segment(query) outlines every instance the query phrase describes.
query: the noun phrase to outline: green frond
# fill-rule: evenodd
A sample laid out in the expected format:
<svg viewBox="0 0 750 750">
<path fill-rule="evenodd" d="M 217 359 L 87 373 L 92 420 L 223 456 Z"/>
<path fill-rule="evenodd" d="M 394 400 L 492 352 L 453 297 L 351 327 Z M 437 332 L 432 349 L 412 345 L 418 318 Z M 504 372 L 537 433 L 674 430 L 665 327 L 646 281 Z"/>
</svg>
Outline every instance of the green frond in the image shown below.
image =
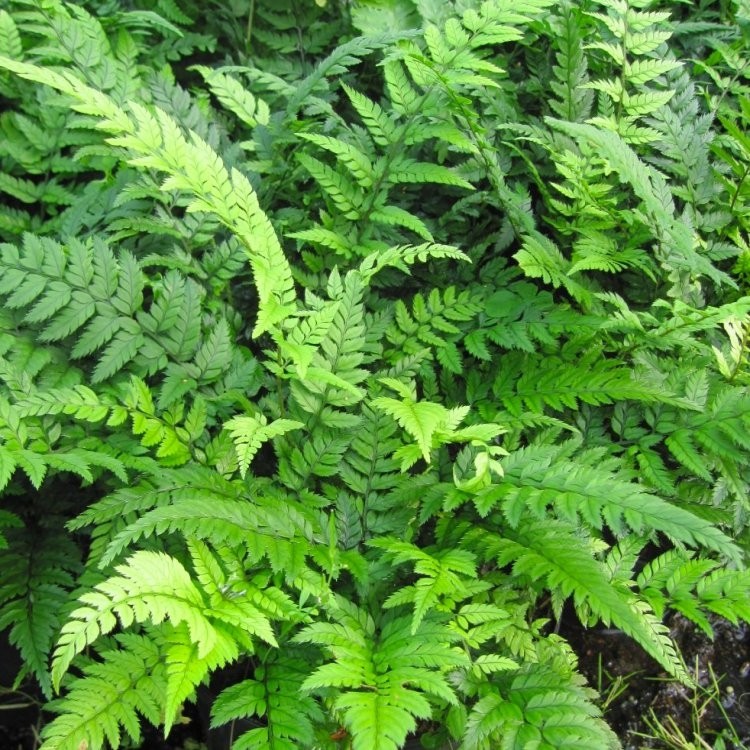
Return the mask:
<svg viewBox="0 0 750 750">
<path fill-rule="evenodd" d="M 464 587 L 466 579 L 470 580 L 476 577 L 476 568 L 474 555 L 464 550 L 452 550 L 431 554 L 409 543 L 386 537 L 381 537 L 369 542 L 370 545 L 385 550 L 384 559 L 395 565 L 413 561 L 415 574 L 420 576 L 414 584 L 400 589 L 389 597 L 383 605 L 385 609 L 410 603 L 415 607 L 412 622 L 412 634 L 415 634 L 428 611 L 438 607 L 443 597 L 453 598 Z"/>
<path fill-rule="evenodd" d="M 632 372 L 613 359 L 606 360 L 594 355 L 582 357 L 580 363 L 574 364 L 549 355 L 540 360 L 530 357 L 522 358 L 519 363 L 524 373 L 511 386 L 504 377 L 498 379 L 494 392 L 511 414 L 518 415 L 525 411 L 543 413 L 547 407 L 559 411 L 567 408 L 576 410 L 582 402 L 594 405 L 608 404 L 627 399 L 648 402 L 677 400 L 675 396 L 644 382 L 639 382 Z M 531 360 L 535 364 L 530 367 Z"/>
<path fill-rule="evenodd" d="M 661 613 L 668 607 L 677 611 L 700 627 L 712 639 L 714 632 L 708 613 L 717 614 L 734 623 L 745 620 L 748 614 L 747 597 L 750 587 L 750 577 L 746 570 L 735 570 L 721 566 L 717 561 L 693 556 L 678 550 L 671 550 L 662 554 L 646 565 L 636 579 L 639 590 L 652 606 L 657 614 Z"/>
<path fill-rule="evenodd" d="M 335 206 L 347 219 L 356 220 L 360 218 L 365 200 L 365 196 L 359 185 L 351 180 L 345 175 L 335 170 L 319 160 L 307 154 L 299 153 L 296 158 L 315 180 L 329 197 Z"/>
<path fill-rule="evenodd" d="M 487 536 L 485 542 L 473 536 L 473 541 L 487 550 L 486 555 L 502 566 L 512 563 L 514 575 L 522 575 L 533 581 L 543 579 L 547 587 L 564 598 L 571 596 L 577 607 L 585 606 L 601 621 L 614 624 L 634 639 L 669 672 L 682 680 L 689 681 L 688 675 L 672 641 L 668 638 L 668 630 L 653 614 L 643 601 L 638 601 L 627 588 L 615 585 L 610 581 L 602 564 L 591 556 L 591 551 L 573 543 L 574 527 L 558 522 L 546 521 L 523 522 L 515 532 L 502 538 L 482 530 Z"/>
<path fill-rule="evenodd" d="M 51 533 L 35 534 L 25 529 L 23 532 L 13 531 L 8 548 L 0 549 L 0 565 L 4 573 L 4 580 L 0 587 L 0 628 L 8 631 L 10 644 L 18 649 L 25 662 L 24 671 L 34 675 L 47 699 L 52 696 L 52 685 L 48 665 L 54 639 L 61 626 L 67 600 L 80 566 L 79 551 L 67 536 Z M 10 518 L 6 528 L 20 525 L 18 519 Z"/>
<path fill-rule="evenodd" d="M 290 313 L 295 295 L 291 271 L 269 219 L 260 208 L 257 197 L 246 177 L 235 168 L 229 171 L 211 147 L 194 133 L 187 139 L 175 121 L 158 108 L 155 115 L 136 103 L 131 104 L 131 114 L 126 113 L 104 94 L 87 86 L 70 74 L 61 75 L 40 67 L 0 58 L 0 65 L 24 77 L 52 87 L 72 97 L 76 103 L 72 105 L 78 111 L 101 119 L 101 128 L 112 134 L 109 141 L 112 145 L 127 149 L 131 153 L 130 163 L 141 168 L 152 168 L 166 173 L 168 177 L 161 187 L 164 191 L 183 190 L 192 196 L 188 211 L 204 210 L 215 214 L 227 228 L 235 233 L 247 250 L 260 300 L 259 314 L 254 330 L 256 336 L 278 325 Z M 128 345 L 134 346 L 131 338 Z"/>
<path fill-rule="evenodd" d="M 404 227 L 412 231 L 421 238 L 429 242 L 434 242 L 434 238 L 426 225 L 420 218 L 409 212 L 396 206 L 388 205 L 377 209 L 372 212 L 369 217 L 371 221 L 387 225 Z"/>
<path fill-rule="evenodd" d="M 394 246 L 382 251 L 372 254 L 365 258 L 359 268 L 359 273 L 364 283 L 368 283 L 374 275 L 383 269 L 393 265 L 408 274 L 408 266 L 418 262 L 424 262 L 430 258 L 450 258 L 456 260 L 469 261 L 468 256 L 456 247 L 439 244 L 426 243 L 416 246 L 410 245 Z"/>
<path fill-rule="evenodd" d="M 422 457 L 428 463 L 430 462 L 434 435 L 440 427 L 445 425 L 448 418 L 448 410 L 440 404 L 416 400 L 406 391 L 401 400 L 388 397 L 380 397 L 373 399 L 372 405 L 393 417 L 401 426 L 416 442 Z M 402 471 L 414 462 L 414 458 L 404 458 L 402 465 Z"/>
<path fill-rule="evenodd" d="M 402 300 L 396 300 L 394 320 L 387 330 L 386 337 L 395 348 L 386 354 L 392 356 L 396 353 L 415 353 L 427 347 L 432 347 L 438 360 L 448 370 L 457 374 L 462 371 L 461 356 L 456 347 L 461 338 L 462 330 L 461 324 L 465 324 L 474 319 L 482 308 L 479 298 L 467 290 L 457 294 L 454 287 L 450 286 L 441 292 L 435 288 L 425 297 L 420 293 L 414 296 L 410 311 Z M 452 354 L 455 362 L 445 359 Z"/>
<path fill-rule="evenodd" d="M 165 699 L 167 678 L 161 650 L 152 632 L 146 635 L 119 634 L 111 647 L 100 651 L 101 661 L 88 661 L 82 668 L 83 676 L 72 680 L 65 698 L 50 703 L 51 710 L 59 715 L 43 729 L 42 736 L 44 750 L 79 750 L 83 746 L 93 750 L 100 750 L 107 743 L 117 748 L 125 736 L 137 743 L 141 741 L 140 714 L 156 725 L 160 723 Z"/>
<path fill-rule="evenodd" d="M 257 99 L 235 78 L 228 74 L 199 65 L 192 68 L 198 71 L 220 103 L 236 116 L 246 125 L 252 128 L 259 124 L 264 125 L 268 124 L 270 113 L 268 106 L 263 100 Z"/>
<path fill-rule="evenodd" d="M 23 49 L 20 34 L 12 16 L 5 10 L 0 10 L 0 54 L 5 55 L 11 58 L 21 59 L 23 55 Z"/>
<path fill-rule="evenodd" d="M 395 185 L 402 184 L 419 184 L 428 183 L 443 184 L 463 188 L 469 190 L 474 190 L 474 186 L 469 182 L 463 179 L 452 170 L 441 165 L 422 162 L 407 158 L 401 158 L 392 162 L 386 176 L 387 183 Z"/>
<path fill-rule="evenodd" d="M 386 147 L 398 141 L 401 135 L 401 129 L 387 113 L 376 103 L 361 93 L 342 83 L 342 87 L 356 111 L 362 119 L 374 143 L 380 146 Z"/>
<path fill-rule="evenodd" d="M 552 69 L 556 79 L 549 84 L 558 99 L 550 102 L 551 107 L 559 117 L 569 121 L 578 122 L 585 121 L 590 114 L 594 96 L 587 89 L 588 78 L 587 62 L 584 50 L 584 26 L 581 12 L 573 2 L 558 3 L 557 13 L 551 21 L 555 36 L 555 43 L 557 47 L 556 58 L 557 63 Z"/>
<path fill-rule="evenodd" d="M 475 500 L 479 511 L 485 514 L 498 503 L 502 503 L 503 512 L 514 527 L 531 513 L 539 519 L 546 517 L 546 510 L 550 503 L 561 517 L 572 523 L 582 520 L 600 530 L 605 523 L 617 533 L 629 528 L 639 534 L 647 529 L 661 532 L 677 542 L 706 547 L 737 561 L 740 556 L 739 550 L 724 533 L 703 518 L 647 492 L 640 486 L 621 477 L 607 468 L 559 457 L 557 449 L 541 446 L 532 446 L 515 451 L 502 461 L 504 473 L 503 483 L 486 489 Z"/>
<path fill-rule="evenodd" d="M 192 632 L 186 624 L 165 629 L 163 644 L 163 659 L 165 666 L 166 685 L 163 703 L 163 720 L 165 735 L 169 733 L 173 725 L 178 718 L 181 707 L 186 700 L 194 698 L 195 688 L 213 671 L 236 659 L 239 654 L 237 639 L 218 626 L 215 631 L 216 639 L 211 650 L 202 655 L 200 643 L 196 643 Z M 247 629 L 252 629 L 252 624 Z"/>
<path fill-rule="evenodd" d="M 293 430 L 304 427 L 303 423 L 292 420 L 274 420 L 270 425 L 262 414 L 258 418 L 247 416 L 237 416 L 225 423 L 224 427 L 230 431 L 237 451 L 240 475 L 244 478 L 253 458 L 264 442 Z"/>
<path fill-rule="evenodd" d="M 427 719 L 433 714 L 429 696 L 453 703 L 457 700 L 445 673 L 450 668 L 466 664 L 466 657 L 449 645 L 457 636 L 443 625 L 424 619 L 413 634 L 410 618 L 398 617 L 387 619 L 374 644 L 370 640 L 374 634 L 374 623 L 363 618 L 340 617 L 335 610 L 331 613 L 335 621 L 330 623 L 320 622 L 307 627 L 295 637 L 295 641 L 319 644 L 335 660 L 318 667 L 301 686 L 305 692 L 331 688 L 338 689 L 334 708 L 351 734 L 355 749 L 376 748 L 395 750 L 402 745 L 408 733 L 415 728 L 417 718 Z M 406 681 L 418 688 L 405 687 Z"/>
<path fill-rule="evenodd" d="M 103 566 L 110 563 L 124 550 L 139 540 L 156 534 L 177 533 L 209 541 L 215 545 L 248 546 L 257 560 L 268 554 L 274 567 L 282 570 L 285 566 L 283 554 L 291 555 L 290 547 L 296 543 L 304 553 L 303 539 L 310 534 L 308 523 L 300 509 L 292 506 L 282 511 L 275 507 L 275 503 L 260 498 L 255 502 L 250 502 L 237 495 L 230 498 L 196 492 L 184 492 L 185 497 L 145 512 L 113 536 L 102 559 Z"/>
<path fill-rule="evenodd" d="M 239 736 L 233 747 L 248 750 L 263 750 L 269 747 L 290 748 L 313 745 L 315 734 L 314 725 L 323 721 L 322 711 L 312 697 L 302 694 L 299 689 L 307 674 L 308 665 L 303 653 L 292 644 L 285 644 L 284 649 L 268 654 L 262 667 L 256 668 L 254 678 L 244 680 L 225 689 L 212 704 L 212 726 L 217 726 L 231 722 L 237 719 L 257 717 L 265 722 L 264 726 L 252 729 Z"/>
<path fill-rule="evenodd" d="M 369 157 L 355 146 L 340 139 L 313 133 L 302 133 L 301 137 L 334 154 L 338 160 L 349 172 L 358 185 L 365 188 L 372 186 L 375 178 L 373 167 Z"/>
<path fill-rule="evenodd" d="M 193 642 L 197 644 L 199 657 L 204 658 L 217 644 L 216 630 L 204 614 L 206 602 L 185 569 L 178 561 L 162 553 L 141 551 L 131 556 L 126 563 L 117 567 L 118 575 L 108 578 L 78 599 L 83 604 L 72 612 L 68 621 L 63 627 L 53 656 L 52 669 L 53 684 L 58 687 L 73 658 L 102 635 L 110 632 L 119 624 L 126 628 L 134 622 L 151 622 L 156 625 L 168 618 L 175 627 L 183 622 L 187 625 Z"/>
<path fill-rule="evenodd" d="M 560 674 L 548 666 L 542 664 L 528 666 L 504 681 L 501 687 L 494 689 L 476 702 L 468 715 L 462 745 L 462 750 L 488 750 L 498 742 L 535 743 L 551 748 L 590 747 L 615 749 L 620 747 L 619 741 L 601 718 L 600 711 L 593 702 L 593 691 L 582 686 L 578 680 Z"/>
</svg>

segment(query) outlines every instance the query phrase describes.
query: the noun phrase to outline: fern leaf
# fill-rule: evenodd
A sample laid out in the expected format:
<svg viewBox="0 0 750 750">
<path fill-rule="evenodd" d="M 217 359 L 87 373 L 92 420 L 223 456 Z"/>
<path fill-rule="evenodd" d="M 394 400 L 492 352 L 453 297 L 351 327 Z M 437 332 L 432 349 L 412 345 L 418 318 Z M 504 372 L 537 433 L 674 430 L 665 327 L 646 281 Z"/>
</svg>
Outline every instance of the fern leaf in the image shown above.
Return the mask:
<svg viewBox="0 0 750 750">
<path fill-rule="evenodd" d="M 402 184 L 418 184 L 429 183 L 442 184 L 459 187 L 469 190 L 475 190 L 473 185 L 459 176 L 453 171 L 447 167 L 426 162 L 419 162 L 415 160 L 402 157 L 392 163 L 386 177 L 388 183 L 393 185 Z"/>
<path fill-rule="evenodd" d="M 396 206 L 388 205 L 377 209 L 369 215 L 370 220 L 379 223 L 390 225 L 398 225 L 409 229 L 426 241 L 431 242 L 435 241 L 432 234 L 423 221 L 413 214 Z"/>
<path fill-rule="evenodd" d="M 220 103 L 239 118 L 243 123 L 252 128 L 259 124 L 267 126 L 270 116 L 270 112 L 267 104 L 262 100 L 258 99 L 245 89 L 239 81 L 231 76 L 218 70 L 214 70 L 201 65 L 196 65 L 191 68 L 198 71 Z"/>
<path fill-rule="evenodd" d="M 327 650 L 335 661 L 322 665 L 305 680 L 301 690 L 308 691 L 334 686 L 342 690 L 335 699 L 335 709 L 341 713 L 345 725 L 352 735 L 353 747 L 363 750 L 373 748 L 395 750 L 402 745 L 407 735 L 416 725 L 415 718 L 429 718 L 433 711 L 424 693 L 454 702 L 455 697 L 441 670 L 450 666 L 467 665 L 466 657 L 449 646 L 457 636 L 442 625 L 424 619 L 415 634 L 411 636 L 410 618 L 394 617 L 385 622 L 376 644 L 372 645 L 373 623 L 350 605 L 341 608 L 341 600 L 332 612 L 335 622 L 318 622 L 307 627 L 294 639 L 299 642 L 317 643 Z M 417 690 L 404 684 L 419 686 Z M 340 667 L 346 667 L 347 675 Z"/>
<path fill-rule="evenodd" d="M 270 502 L 243 503 L 234 491 L 229 498 L 213 492 L 210 505 L 201 497 L 188 496 L 175 500 L 172 504 L 152 509 L 117 533 L 110 543 L 103 557 L 102 564 L 110 563 L 128 546 L 139 539 L 158 533 L 177 532 L 201 539 L 207 539 L 217 546 L 226 543 L 236 546 L 246 544 L 258 560 L 268 553 L 273 568 L 282 569 L 287 565 L 294 567 L 291 547 L 296 543 L 298 551 L 305 552 L 304 539 L 310 536 L 309 523 L 299 509 L 292 502 L 282 513 Z"/>
<path fill-rule="evenodd" d="M 351 220 L 357 220 L 360 216 L 363 205 L 365 201 L 364 194 L 358 185 L 347 177 L 315 158 L 307 154 L 297 154 L 297 159 L 318 183 L 345 217 Z"/>
<path fill-rule="evenodd" d="M 256 336 L 278 325 L 291 311 L 294 298 L 294 286 L 290 268 L 269 219 L 260 208 L 257 197 L 246 177 L 235 168 L 229 172 L 209 145 L 195 134 L 185 139 L 176 123 L 163 110 L 157 110 L 155 117 L 137 103 L 131 103 L 132 116 L 125 112 L 106 95 L 84 84 L 69 73 L 62 75 L 40 67 L 0 57 L 0 66 L 10 70 L 21 76 L 47 85 L 71 96 L 75 100 L 74 109 L 99 118 L 103 128 L 112 134 L 110 143 L 129 149 L 133 155 L 130 161 L 137 166 L 157 169 L 169 174 L 162 186 L 163 191 L 182 189 L 193 195 L 189 210 L 206 210 L 215 214 L 239 239 L 247 249 L 260 299 L 260 309 L 254 332 Z M 106 372 L 116 360 L 115 356 L 101 371 Z"/>
<path fill-rule="evenodd" d="M 346 167 L 359 186 L 366 188 L 372 186 L 374 178 L 373 166 L 369 158 L 356 147 L 339 139 L 323 135 L 308 133 L 302 133 L 301 137 L 336 155 L 340 163 Z"/>
<path fill-rule="evenodd" d="M 307 662 L 294 644 L 285 644 L 283 649 L 268 654 L 263 669 L 256 672 L 256 678 L 245 680 L 223 691 L 212 705 L 212 725 L 222 724 L 240 717 L 257 717 L 265 719 L 266 726 L 249 730 L 236 739 L 234 747 L 238 750 L 264 750 L 269 747 L 288 748 L 311 746 L 315 741 L 315 726 L 323 720 L 323 714 L 314 699 L 300 692 L 299 687 L 306 675 Z"/>
<path fill-rule="evenodd" d="M 461 747 L 465 750 L 477 750 L 488 747 L 499 741 L 508 741 L 517 744 L 536 743 L 551 748 L 578 747 L 593 747 L 614 750 L 620 747 L 618 739 L 601 718 L 599 710 L 592 701 L 592 692 L 582 686 L 575 676 L 564 674 L 545 664 L 533 664 L 522 669 L 499 690 L 495 687 L 475 704 L 466 721 L 466 730 Z"/>
<path fill-rule="evenodd" d="M 559 50 L 556 54 L 557 65 L 553 66 L 553 72 L 556 80 L 549 84 L 559 100 L 550 102 L 550 106 L 560 118 L 570 121 L 584 121 L 590 114 L 594 96 L 585 89 L 588 81 L 586 57 L 583 51 L 584 45 L 584 27 L 580 11 L 572 2 L 559 3 L 556 16 L 553 21 L 555 32 L 554 41 Z"/>
<path fill-rule="evenodd" d="M 493 544 L 499 565 L 513 562 L 515 575 L 529 575 L 532 580 L 544 577 L 549 587 L 560 592 L 563 597 L 572 596 L 577 605 L 586 604 L 594 614 L 605 622 L 612 622 L 633 638 L 667 670 L 681 680 L 690 680 L 672 642 L 667 636 L 668 629 L 655 619 L 642 602 L 635 601 L 633 596 L 625 589 L 619 589 L 612 585 L 599 562 L 593 559 L 587 551 L 572 543 L 571 537 L 565 537 L 573 531 L 563 524 L 546 522 L 524 523 L 519 533 L 508 539 L 497 539 Z"/>
<path fill-rule="evenodd" d="M 45 696 L 52 697 L 52 685 L 48 667 L 48 661 L 54 637 L 60 626 L 69 591 L 73 588 L 74 574 L 79 573 L 80 559 L 78 551 L 70 539 L 56 533 L 34 534 L 30 531 L 14 532 L 11 547 L 6 550 L 0 549 L 0 564 L 5 572 L 5 578 L 0 587 L 0 628 L 7 629 L 10 643 L 18 648 L 25 662 L 25 667 L 37 680 Z M 10 517 L 6 527 L 20 526 L 19 520 Z"/>
<path fill-rule="evenodd" d="M 237 659 L 239 652 L 237 641 L 230 634 L 222 632 L 221 627 L 216 630 L 216 641 L 208 653 L 200 655 L 201 644 L 195 642 L 188 627 L 182 625 L 166 631 L 164 654 L 166 685 L 163 708 L 164 714 L 164 731 L 166 736 L 179 716 L 179 712 L 184 702 L 194 696 L 195 689 L 211 671 Z"/>
<path fill-rule="evenodd" d="M 20 59 L 22 58 L 23 49 L 20 34 L 12 16 L 5 10 L 0 10 L 0 54 L 5 55 L 11 58 Z"/>
<path fill-rule="evenodd" d="M 119 747 L 123 733 L 137 743 L 141 741 L 139 714 L 144 715 L 155 725 L 160 723 L 166 692 L 166 679 L 162 655 L 154 637 L 147 635 L 123 634 L 115 636 L 120 647 L 101 651 L 102 662 L 90 662 L 83 667 L 83 678 L 74 679 L 66 696 L 50 705 L 51 710 L 60 714 L 42 731 L 43 747 L 47 750 L 79 750 L 83 746 L 93 750 L 99 750 L 105 746 L 105 742 L 114 747 Z"/>
<path fill-rule="evenodd" d="M 365 124 L 371 137 L 376 144 L 382 146 L 388 146 L 398 140 L 400 129 L 383 110 L 380 106 L 359 92 L 342 83 L 342 87 Z"/>
<path fill-rule="evenodd" d="M 688 431 L 684 430 L 677 430 L 667 437 L 665 442 L 670 451 L 679 462 L 696 475 L 709 482 L 712 482 L 712 475 L 706 464 L 705 458 L 699 452 L 696 448 Z"/>
<path fill-rule="evenodd" d="M 429 463 L 432 446 L 433 437 L 436 431 L 447 420 L 447 411 L 445 407 L 439 404 L 424 401 L 420 402 L 408 395 L 401 400 L 385 397 L 379 397 L 372 400 L 372 405 L 390 415 L 414 438 L 425 461 Z"/>
<path fill-rule="evenodd" d="M 273 438 L 284 434 L 292 430 L 304 427 L 303 423 L 292 420 L 282 419 L 276 420 L 269 424 L 263 414 L 258 417 L 237 416 L 225 423 L 224 427 L 229 430 L 236 447 L 240 473 L 243 479 L 253 458 L 263 443 Z"/>
<path fill-rule="evenodd" d="M 416 729 L 416 718 L 430 718 L 431 712 L 427 701 L 415 699 L 416 694 L 404 688 L 396 704 L 393 699 L 375 692 L 352 692 L 343 694 L 336 700 L 335 709 L 343 713 L 344 720 L 353 737 L 352 746 L 353 750 L 397 750 L 402 747 L 408 734 Z"/>
<path fill-rule="evenodd" d="M 615 529 L 620 529 L 623 516 L 627 525 L 637 532 L 647 529 L 659 530 L 678 542 L 708 547 L 737 560 L 738 550 L 728 537 L 705 520 L 677 505 L 671 504 L 606 470 L 565 460 L 558 462 L 548 448 L 530 447 L 516 452 L 503 461 L 504 475 L 503 485 L 489 491 L 486 496 L 487 506 L 479 500 L 480 512 L 485 511 L 495 503 L 491 498 L 507 497 L 504 511 L 513 525 L 517 524 L 529 509 L 536 508 L 536 513 L 543 515 L 547 503 L 552 502 L 569 520 L 578 519 L 578 512 L 589 523 L 599 529 L 603 519 Z"/>
<path fill-rule="evenodd" d="M 79 601 L 84 605 L 71 612 L 69 621 L 63 627 L 53 658 L 52 676 L 54 687 L 59 687 L 62 678 L 73 658 L 102 634 L 106 634 L 116 627 L 118 617 L 122 626 L 127 627 L 134 622 L 152 622 L 157 625 L 168 617 L 174 625 L 185 622 L 202 659 L 215 647 L 217 637 L 215 629 L 202 613 L 206 603 L 187 572 L 178 561 L 163 553 L 149 552 L 137 552 L 124 564 L 117 567 L 118 574 L 97 585 L 90 591 L 82 595 Z"/>
</svg>

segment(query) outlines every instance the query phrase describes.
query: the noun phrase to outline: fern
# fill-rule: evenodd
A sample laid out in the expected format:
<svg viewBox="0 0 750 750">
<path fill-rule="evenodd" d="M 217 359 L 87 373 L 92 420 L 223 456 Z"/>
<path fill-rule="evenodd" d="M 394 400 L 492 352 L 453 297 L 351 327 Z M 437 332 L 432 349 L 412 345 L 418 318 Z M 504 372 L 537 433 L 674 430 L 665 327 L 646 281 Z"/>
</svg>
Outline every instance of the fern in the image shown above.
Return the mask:
<svg viewBox="0 0 750 750">
<path fill-rule="evenodd" d="M 154 723 L 159 722 L 166 695 L 166 670 L 156 633 L 152 630 L 148 635 L 120 634 L 108 649 L 104 643 L 99 653 L 102 661 L 89 661 L 83 668 L 83 678 L 74 681 L 64 702 L 51 703 L 51 708 L 61 714 L 45 727 L 42 746 L 49 750 L 77 750 L 83 744 L 92 748 L 104 748 L 105 740 L 115 747 L 119 745 L 124 734 L 135 742 L 141 741 L 139 713 Z"/>
<path fill-rule="evenodd" d="M 590 89 L 586 57 L 584 51 L 584 26 L 580 11 L 570 2 L 560 4 L 557 15 L 552 21 L 557 47 L 556 60 L 557 64 L 553 68 L 556 80 L 550 87 L 558 99 L 549 104 L 556 114 L 563 119 L 574 122 L 585 121 L 590 114 L 593 102 L 593 96 Z"/>
<path fill-rule="evenodd" d="M 741 130 L 748 119 L 739 28 L 699 42 L 696 27 L 720 33 L 706 7 L 653 8 L 644 0 L 586 2 L 386 3 L 380 8 L 287 0 L 205 6 L 193 0 L 133 4 L 10 1 L 0 23 L 0 413 L 0 622 L 24 661 L 12 689 L 41 690 L 54 716 L 42 729 L 43 750 L 143 744 L 142 721 L 170 730 L 201 687 L 219 671 L 228 682 L 210 707 L 213 726 L 245 723 L 234 748 L 400 748 L 411 738 L 434 747 L 618 747 L 560 629 L 608 624 L 621 629 L 678 680 L 690 680 L 662 619 L 677 610 L 708 634 L 718 617 L 747 620 L 748 429 L 746 140 Z"/>
<path fill-rule="evenodd" d="M 267 424 L 265 418 L 261 415 L 260 419 L 238 416 L 226 423 L 225 427 L 229 429 L 236 446 L 240 474 L 244 477 L 254 456 L 260 448 L 263 442 L 276 436 L 281 435 L 290 430 L 302 427 L 302 423 L 289 420 L 275 420 L 272 424 Z"/>
<path fill-rule="evenodd" d="M 26 78 L 44 83 L 70 96 L 77 111 L 97 116 L 102 120 L 101 128 L 112 134 L 108 140 L 113 145 L 129 150 L 132 163 L 140 167 L 160 170 L 170 176 L 162 185 L 162 190 L 183 190 L 193 195 L 188 210 L 204 210 L 215 213 L 221 222 L 233 230 L 246 247 L 255 275 L 255 281 L 260 298 L 259 319 L 255 327 L 256 335 L 279 323 L 288 315 L 294 296 L 291 274 L 270 223 L 259 207 L 256 196 L 247 178 L 236 170 L 231 174 L 208 144 L 194 135 L 189 141 L 182 133 L 176 123 L 163 113 L 154 115 L 140 105 L 134 105 L 129 115 L 104 94 L 87 86 L 74 77 L 67 77 L 4 58 L 0 64 Z"/>
<path fill-rule="evenodd" d="M 574 679 L 562 685 L 561 675 L 545 666 L 535 665 L 514 676 L 498 691 L 489 693 L 474 704 L 466 720 L 466 731 L 462 747 L 469 749 L 489 748 L 496 742 L 543 742 L 551 747 L 580 746 L 595 746 L 605 748 L 619 748 L 619 742 L 602 722 L 597 720 L 599 711 L 591 702 L 587 689 Z M 565 715 L 564 723 L 558 720 Z"/>
<path fill-rule="evenodd" d="M 674 91 L 660 90 L 649 83 L 679 66 L 676 61 L 658 58 L 656 53 L 671 36 L 671 31 L 664 28 L 670 14 L 666 12 L 639 10 L 636 2 L 632 4 L 603 0 L 598 4 L 604 7 L 605 12 L 588 13 L 606 29 L 603 39 L 588 46 L 607 56 L 620 77 L 602 78 L 589 82 L 587 86 L 600 92 L 614 104 L 614 115 L 591 118 L 591 122 L 617 132 L 628 142 L 641 143 L 655 140 L 655 131 L 640 124 L 640 119 L 660 109 L 672 98 Z"/>
<path fill-rule="evenodd" d="M 46 697 L 52 696 L 52 685 L 48 667 L 48 661 L 54 639 L 62 623 L 68 595 L 73 586 L 74 576 L 79 570 L 78 550 L 71 540 L 54 532 L 40 530 L 35 534 L 29 531 L 13 534 L 9 548 L 0 551 L 0 563 L 6 572 L 6 580 L 0 590 L 0 626 L 9 629 L 9 642 L 18 648 L 24 660 L 24 669 L 15 680 L 19 683 L 29 671 L 36 678 Z"/>
<path fill-rule="evenodd" d="M 494 537 L 488 533 L 484 542 L 478 539 L 473 540 L 485 548 L 487 557 L 496 560 L 500 566 L 513 562 L 514 573 L 536 579 L 544 579 L 548 588 L 563 598 L 572 594 L 577 607 L 584 606 L 605 623 L 613 623 L 633 638 L 669 672 L 683 679 L 689 678 L 671 640 L 667 636 L 668 630 L 649 610 L 645 604 L 636 600 L 627 590 L 619 589 L 609 581 L 600 564 L 585 551 L 564 541 L 575 529 L 561 522 L 553 524 L 547 521 L 542 524 L 538 522 L 522 523 L 516 533 L 505 538 Z"/>
<path fill-rule="evenodd" d="M 667 606 L 676 610 L 700 626 L 709 637 L 713 637 L 713 628 L 706 614 L 715 613 L 734 622 L 746 618 L 746 593 L 749 583 L 745 571 L 719 569 L 716 561 L 703 558 L 693 558 L 677 551 L 670 551 L 660 556 L 646 566 L 637 577 L 638 586 L 657 612 L 663 611 Z"/>
<path fill-rule="evenodd" d="M 250 716 L 265 718 L 266 725 L 245 732 L 237 738 L 233 747 L 248 750 L 270 747 L 289 748 L 314 745 L 314 727 L 323 721 L 322 711 L 311 697 L 299 694 L 299 686 L 306 676 L 304 656 L 291 644 L 285 644 L 284 650 L 276 653 L 269 653 L 262 667 L 258 667 L 254 678 L 241 681 L 224 690 L 217 698 L 212 707 L 212 727 Z"/>
<path fill-rule="evenodd" d="M 457 700 L 446 678 L 434 667 L 460 666 L 466 658 L 448 644 L 456 638 L 444 625 L 426 622 L 412 632 L 408 618 L 393 617 L 385 620 L 376 636 L 376 626 L 373 620 L 341 602 L 332 613 L 333 623 L 321 622 L 308 626 L 297 637 L 298 641 L 319 644 L 336 660 L 322 665 L 309 676 L 302 685 L 303 692 L 333 687 L 337 693 L 333 706 L 354 739 L 353 747 L 393 749 L 402 746 L 407 734 L 416 727 L 415 718 L 429 718 L 431 714 L 429 696 L 451 703 Z"/>
</svg>

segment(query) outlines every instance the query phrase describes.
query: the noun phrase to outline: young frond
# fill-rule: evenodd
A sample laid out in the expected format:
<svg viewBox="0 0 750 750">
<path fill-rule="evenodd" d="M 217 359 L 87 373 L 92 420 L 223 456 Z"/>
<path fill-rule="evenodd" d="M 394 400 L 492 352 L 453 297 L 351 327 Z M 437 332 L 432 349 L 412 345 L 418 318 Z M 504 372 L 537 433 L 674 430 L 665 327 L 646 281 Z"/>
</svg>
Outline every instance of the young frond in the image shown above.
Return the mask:
<svg viewBox="0 0 750 750">
<path fill-rule="evenodd" d="M 229 430 L 235 444 L 238 460 L 240 475 L 244 478 L 253 458 L 264 442 L 293 430 L 304 427 L 303 423 L 292 420 L 274 420 L 270 425 L 262 414 L 257 417 L 245 416 L 237 416 L 225 423 L 224 427 Z"/>
</svg>

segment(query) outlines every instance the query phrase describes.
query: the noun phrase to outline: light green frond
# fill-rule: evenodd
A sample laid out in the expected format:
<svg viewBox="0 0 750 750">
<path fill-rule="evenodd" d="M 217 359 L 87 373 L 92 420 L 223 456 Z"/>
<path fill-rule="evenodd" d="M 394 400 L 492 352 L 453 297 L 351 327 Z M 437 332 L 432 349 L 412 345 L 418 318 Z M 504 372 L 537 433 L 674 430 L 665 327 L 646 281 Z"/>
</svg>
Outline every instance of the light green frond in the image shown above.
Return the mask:
<svg viewBox="0 0 750 750">
<path fill-rule="evenodd" d="M 204 615 L 205 601 L 183 566 L 176 560 L 161 552 L 136 552 L 126 563 L 117 567 L 118 575 L 110 577 L 80 597 L 81 606 L 74 610 L 63 628 L 53 656 L 52 676 L 54 685 L 58 687 L 73 658 L 99 637 L 112 631 L 119 624 L 126 628 L 135 622 L 150 622 L 157 625 L 168 618 L 175 626 L 185 622 L 202 659 L 216 646 L 217 635 L 214 627 Z"/>
</svg>

